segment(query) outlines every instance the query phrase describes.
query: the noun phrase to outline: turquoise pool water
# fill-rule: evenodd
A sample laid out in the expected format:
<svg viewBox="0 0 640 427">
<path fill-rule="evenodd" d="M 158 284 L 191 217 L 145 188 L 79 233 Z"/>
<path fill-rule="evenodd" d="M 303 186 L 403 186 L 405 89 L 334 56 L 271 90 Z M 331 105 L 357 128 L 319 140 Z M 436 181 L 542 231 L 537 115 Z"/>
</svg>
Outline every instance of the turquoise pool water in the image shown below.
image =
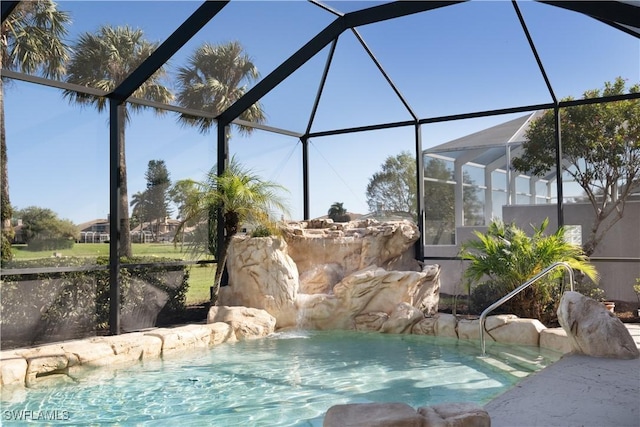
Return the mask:
<svg viewBox="0 0 640 427">
<path fill-rule="evenodd" d="M 347 332 L 293 332 L 278 334 L 265 339 L 220 345 L 208 350 L 199 350 L 117 369 L 102 369 L 79 379 L 75 383 L 11 393 L 2 390 L 2 425 L 23 425 L 25 421 L 15 421 L 21 416 L 44 425 L 47 417 L 55 417 L 50 425 L 194 426 L 321 426 L 324 414 L 334 404 L 366 402 L 403 402 L 415 407 L 455 401 L 468 401 L 483 404 L 513 386 L 519 378 L 494 367 L 479 357 L 478 343 L 422 336 L 370 334 Z"/>
</svg>

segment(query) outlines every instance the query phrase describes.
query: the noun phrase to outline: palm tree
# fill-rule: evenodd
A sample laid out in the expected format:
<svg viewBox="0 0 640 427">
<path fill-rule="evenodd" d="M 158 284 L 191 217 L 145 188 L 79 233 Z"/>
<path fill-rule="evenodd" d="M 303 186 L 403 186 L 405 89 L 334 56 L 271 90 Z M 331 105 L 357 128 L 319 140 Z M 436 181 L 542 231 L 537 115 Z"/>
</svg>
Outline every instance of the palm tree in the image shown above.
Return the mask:
<svg viewBox="0 0 640 427">
<path fill-rule="evenodd" d="M 67 82 L 93 87 L 109 92 L 113 90 L 134 70 L 154 52 L 158 45 L 145 40 L 141 30 L 128 27 L 112 27 L 107 25 L 101 27 L 95 34 L 85 33 L 80 36 L 74 50 L 68 69 Z M 119 154 L 120 184 L 120 198 L 119 203 L 121 226 L 120 247 L 120 255 L 128 257 L 132 256 L 128 204 L 125 149 L 125 126 L 121 126 L 119 137 L 122 149 Z M 166 73 L 163 66 L 135 91 L 132 96 L 161 103 L 168 103 L 173 99 L 173 95 L 160 81 Z M 108 108 L 107 99 L 71 91 L 65 91 L 64 96 L 78 104 L 95 106 L 100 112 Z M 138 111 L 147 107 L 129 102 L 124 110 L 124 124 L 129 121 L 129 110 Z M 159 114 L 164 110 L 154 109 Z"/>
<path fill-rule="evenodd" d="M 210 112 L 216 115 L 222 113 L 246 93 L 247 89 L 246 84 L 257 80 L 259 76 L 258 70 L 241 46 L 239 42 L 230 42 L 225 44 L 213 45 L 206 43 L 195 50 L 193 55 L 189 57 L 187 66 L 179 68 L 177 72 L 177 103 L 182 107 Z M 181 114 L 178 120 L 184 124 L 197 126 L 201 133 L 206 133 L 215 123 L 214 119 Z M 265 122 L 265 116 L 260 103 L 255 103 L 240 115 L 241 119 L 252 122 L 261 123 Z M 249 133 L 254 129 L 246 126 L 237 126 L 242 133 Z"/>
<path fill-rule="evenodd" d="M 337 202 L 333 203 L 328 211 L 328 217 L 334 221 L 335 222 L 339 222 L 343 220 L 345 218 L 347 211 L 343 206 L 343 202 Z"/>
<path fill-rule="evenodd" d="M 212 305 L 216 305 L 218 292 L 227 257 L 227 252 L 231 239 L 236 235 L 241 224 L 249 221 L 269 227 L 273 224 L 272 215 L 272 209 L 276 209 L 282 212 L 287 213 L 286 204 L 278 193 L 285 189 L 278 184 L 268 181 L 264 181 L 252 171 L 244 168 L 233 157 L 229 166 L 221 176 L 216 174 L 217 169 L 215 165 L 208 175 L 206 181 L 201 183 L 190 181 L 188 186 L 179 181 L 175 185 L 187 187 L 194 186 L 199 190 L 188 195 L 183 206 L 181 222 L 175 235 L 179 235 L 186 223 L 202 222 L 207 221 L 211 211 L 215 209 L 220 209 L 224 218 L 225 234 L 215 275 Z"/>
<path fill-rule="evenodd" d="M 65 64 L 68 58 L 68 49 L 63 40 L 67 33 L 66 27 L 71 21 L 68 13 L 58 10 L 56 3 L 50 0 L 21 1 L 6 20 L 2 22 L 1 31 L 0 54 L 2 58 L 0 68 L 27 73 L 36 73 L 48 78 L 58 78 L 65 73 Z M 7 166 L 7 154 L 4 111 L 4 93 L 3 80 L 0 78 L 0 116 L 1 170 L 0 174 L 1 188 L 0 198 L 1 202 L 2 252 L 1 256 L 3 260 L 11 259 L 11 249 L 10 245 L 13 235 L 11 224 L 12 211 L 9 195 L 9 186 Z"/>
<path fill-rule="evenodd" d="M 135 227 L 141 224 L 141 232 L 144 227 L 146 221 L 148 217 L 147 212 L 148 208 L 147 191 L 139 192 L 132 195 L 130 205 L 132 209 L 131 225 Z"/>
</svg>

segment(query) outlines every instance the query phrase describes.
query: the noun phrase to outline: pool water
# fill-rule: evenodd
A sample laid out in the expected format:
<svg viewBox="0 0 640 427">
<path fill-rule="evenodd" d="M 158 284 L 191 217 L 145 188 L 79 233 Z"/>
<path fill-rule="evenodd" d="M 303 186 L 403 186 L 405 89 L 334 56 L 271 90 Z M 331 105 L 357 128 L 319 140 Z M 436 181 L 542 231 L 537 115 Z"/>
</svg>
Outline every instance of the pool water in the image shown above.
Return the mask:
<svg viewBox="0 0 640 427">
<path fill-rule="evenodd" d="M 415 335 L 391 335 L 333 331 L 280 333 L 264 339 L 223 344 L 208 350 L 198 350 L 116 369 L 103 369 L 78 379 L 75 383 L 9 394 L 3 390 L 2 403 L 2 425 L 22 425 L 25 421 L 15 422 L 17 417 L 29 415 L 32 419 L 58 416 L 51 424 L 77 425 L 198 426 L 321 426 L 325 412 L 333 405 L 348 403 L 381 402 L 404 402 L 416 408 L 445 402 L 474 402 L 482 405 L 513 386 L 520 378 L 495 367 L 479 357 L 479 343 Z"/>
</svg>

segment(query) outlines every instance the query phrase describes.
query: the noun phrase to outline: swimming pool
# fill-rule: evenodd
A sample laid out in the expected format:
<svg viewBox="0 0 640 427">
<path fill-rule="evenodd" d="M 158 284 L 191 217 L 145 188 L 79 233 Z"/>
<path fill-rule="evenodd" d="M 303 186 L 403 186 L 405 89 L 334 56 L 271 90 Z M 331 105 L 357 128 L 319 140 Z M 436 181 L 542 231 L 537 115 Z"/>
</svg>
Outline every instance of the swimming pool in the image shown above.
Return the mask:
<svg viewBox="0 0 640 427">
<path fill-rule="evenodd" d="M 335 404 L 374 402 L 404 402 L 415 408 L 445 402 L 467 401 L 483 404 L 513 386 L 520 378 L 495 367 L 480 357 L 478 344 L 470 341 L 412 335 L 394 335 L 333 331 L 329 332 L 295 332 L 281 333 L 262 339 L 223 344 L 207 350 L 199 350 L 112 370 L 100 370 L 78 379 L 76 383 L 41 389 L 28 389 L 22 393 L 2 392 L 2 425 L 22 425 L 15 419 L 56 417 L 50 424 L 63 422 L 67 425 L 110 425 L 253 426 L 321 426 L 325 412 Z M 540 355 L 531 369 L 535 370 L 554 360 Z M 500 351 L 500 346 L 494 345 L 490 351 Z"/>
</svg>

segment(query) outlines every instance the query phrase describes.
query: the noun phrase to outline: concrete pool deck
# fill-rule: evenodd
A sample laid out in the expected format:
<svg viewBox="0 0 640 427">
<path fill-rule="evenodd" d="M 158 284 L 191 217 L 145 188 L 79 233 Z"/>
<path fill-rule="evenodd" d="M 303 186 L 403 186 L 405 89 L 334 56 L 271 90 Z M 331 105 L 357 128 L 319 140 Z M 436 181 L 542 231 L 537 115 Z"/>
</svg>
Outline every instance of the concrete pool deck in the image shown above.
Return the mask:
<svg viewBox="0 0 640 427">
<path fill-rule="evenodd" d="M 490 415 L 492 427 L 523 427 L 534 426 L 547 427 L 556 426 L 571 427 L 575 426 L 588 427 L 640 427 L 640 359 L 626 360 L 596 358 L 580 355 L 566 355 L 562 359 L 522 380 L 517 386 L 494 399 L 484 407 Z M 625 324 L 640 349 L 640 324 Z"/>
</svg>

